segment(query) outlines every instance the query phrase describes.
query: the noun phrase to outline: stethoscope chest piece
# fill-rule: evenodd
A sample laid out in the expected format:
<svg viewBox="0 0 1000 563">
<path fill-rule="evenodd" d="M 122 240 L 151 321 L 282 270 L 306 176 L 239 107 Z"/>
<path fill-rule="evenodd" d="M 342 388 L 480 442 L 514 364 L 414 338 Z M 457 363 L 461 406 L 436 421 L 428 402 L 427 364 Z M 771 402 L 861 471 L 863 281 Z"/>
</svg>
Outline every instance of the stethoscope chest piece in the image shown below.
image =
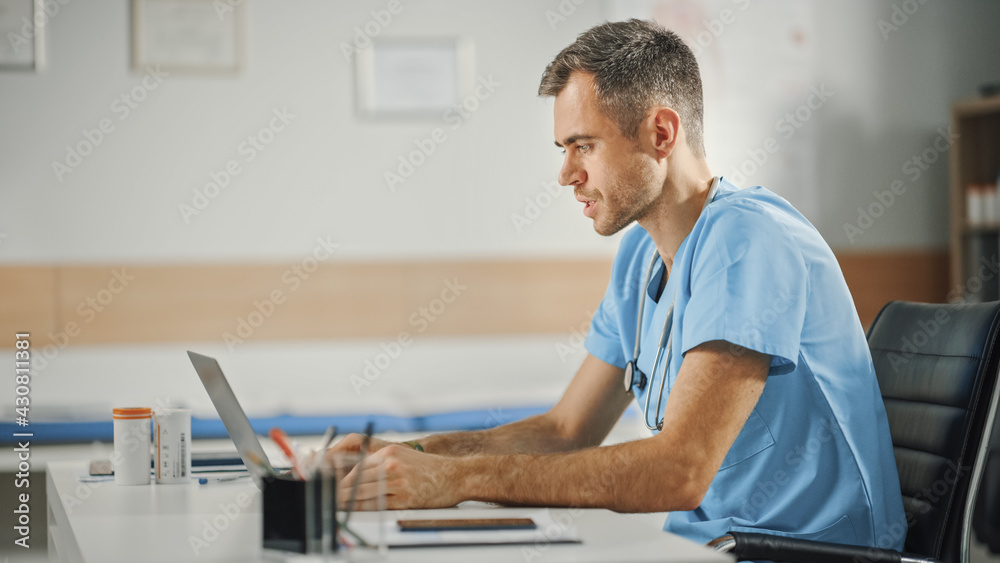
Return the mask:
<svg viewBox="0 0 1000 563">
<path fill-rule="evenodd" d="M 632 387 L 635 386 L 640 390 L 644 390 L 646 383 L 646 375 L 637 369 L 634 361 L 629 361 L 626 366 L 625 370 L 624 381 L 623 381 L 626 392 L 632 392 Z"/>
</svg>

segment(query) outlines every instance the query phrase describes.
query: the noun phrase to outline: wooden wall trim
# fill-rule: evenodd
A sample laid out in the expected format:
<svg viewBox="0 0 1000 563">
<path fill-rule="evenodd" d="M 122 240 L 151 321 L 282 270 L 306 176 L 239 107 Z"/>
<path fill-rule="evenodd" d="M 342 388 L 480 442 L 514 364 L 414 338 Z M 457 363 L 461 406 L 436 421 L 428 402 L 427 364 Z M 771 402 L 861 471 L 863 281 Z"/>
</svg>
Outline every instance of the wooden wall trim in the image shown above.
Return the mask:
<svg viewBox="0 0 1000 563">
<path fill-rule="evenodd" d="M 223 264 L 16 266 L 0 267 L 0 336 L 0 347 L 11 348 L 15 332 L 30 331 L 35 345 L 134 343 L 231 340 L 234 347 L 247 340 L 347 338 L 394 338 L 401 333 L 445 335 L 543 333 L 567 333 L 584 325 L 604 294 L 610 273 L 611 259 L 456 262 L 378 263 Z M 837 255 L 864 325 L 869 325 L 885 302 L 894 299 L 939 302 L 946 298 L 948 254 L 943 251 L 841 253 Z"/>
<path fill-rule="evenodd" d="M 903 300 L 921 302 L 945 302 L 949 292 L 949 253 L 945 250 L 907 251 L 858 253 L 836 253 L 846 281 L 851 291 L 863 326 L 867 329 L 885 304 L 893 300 Z"/>
<path fill-rule="evenodd" d="M 3 331 L 0 335 L 0 348 L 13 348 L 15 340 L 15 333 L 24 332 L 40 336 L 56 330 L 57 324 L 56 299 L 58 288 L 55 268 L 44 266 L 9 266 L 0 268 L 0 325 Z"/>
</svg>

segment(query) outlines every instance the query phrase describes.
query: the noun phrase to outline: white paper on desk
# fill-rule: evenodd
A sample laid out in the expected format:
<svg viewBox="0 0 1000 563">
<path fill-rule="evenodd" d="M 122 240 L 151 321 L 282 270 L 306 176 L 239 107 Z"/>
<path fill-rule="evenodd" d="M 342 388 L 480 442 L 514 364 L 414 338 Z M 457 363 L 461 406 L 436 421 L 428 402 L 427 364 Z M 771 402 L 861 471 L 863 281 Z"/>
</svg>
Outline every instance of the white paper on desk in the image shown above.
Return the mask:
<svg viewBox="0 0 1000 563">
<path fill-rule="evenodd" d="M 581 543 L 576 527 L 572 522 L 555 522 L 547 510 L 544 510 L 524 515 L 533 520 L 537 527 L 531 530 L 433 531 L 401 531 L 396 521 L 392 520 L 384 523 L 384 531 L 386 543 L 389 547 L 415 547 L 485 545 L 552 543 Z M 349 527 L 371 545 L 377 545 L 379 538 L 379 522 L 365 522 L 353 521 Z"/>
</svg>

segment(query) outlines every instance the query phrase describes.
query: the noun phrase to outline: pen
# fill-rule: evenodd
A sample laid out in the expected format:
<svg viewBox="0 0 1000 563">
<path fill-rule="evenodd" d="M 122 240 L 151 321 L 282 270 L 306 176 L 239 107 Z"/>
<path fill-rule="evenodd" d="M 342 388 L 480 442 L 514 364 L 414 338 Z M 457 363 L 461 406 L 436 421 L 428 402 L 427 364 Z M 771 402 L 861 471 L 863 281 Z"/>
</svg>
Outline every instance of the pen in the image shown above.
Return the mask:
<svg viewBox="0 0 1000 563">
<path fill-rule="evenodd" d="M 322 439 L 320 448 L 311 455 L 309 463 L 309 468 L 306 472 L 310 480 L 319 469 L 323 462 L 325 452 L 339 431 L 335 425 L 331 425 L 326 431 Z"/>
<path fill-rule="evenodd" d="M 270 437 L 279 447 L 292 464 L 292 470 L 295 477 L 300 480 L 306 478 L 296 453 L 292 446 L 289 438 L 285 432 L 279 428 L 273 426 L 269 433 Z"/>
<path fill-rule="evenodd" d="M 327 430 L 324 435 L 322 439 L 321 444 L 320 451 L 323 451 L 328 448 L 337 434 L 338 430 L 336 425 L 331 425 Z"/>
<path fill-rule="evenodd" d="M 359 450 L 359 459 L 356 467 L 357 471 L 346 510 L 344 520 L 342 526 L 346 529 L 355 504 L 361 479 L 361 475 L 363 468 L 363 464 L 367 455 L 374 427 L 373 422 L 369 422 L 366 427 L 365 435 Z"/>
<path fill-rule="evenodd" d="M 250 477 L 249 473 L 243 475 L 224 477 L 202 477 L 198 478 L 199 484 L 204 485 L 210 483 L 229 482 L 238 480 Z"/>
</svg>

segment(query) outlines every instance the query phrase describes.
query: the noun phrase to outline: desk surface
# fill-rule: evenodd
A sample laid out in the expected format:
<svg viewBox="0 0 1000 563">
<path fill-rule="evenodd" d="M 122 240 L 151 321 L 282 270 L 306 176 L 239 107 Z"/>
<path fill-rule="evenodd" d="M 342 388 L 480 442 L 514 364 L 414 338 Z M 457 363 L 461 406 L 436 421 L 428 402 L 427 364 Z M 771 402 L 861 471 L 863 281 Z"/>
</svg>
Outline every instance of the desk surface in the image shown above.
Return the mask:
<svg viewBox="0 0 1000 563">
<path fill-rule="evenodd" d="M 61 560 L 112 563 L 119 561 L 164 561 L 247 562 L 262 561 L 260 494 L 250 482 L 221 483 L 210 485 L 160 485 L 121 487 L 112 482 L 80 483 L 77 476 L 87 471 L 85 462 L 61 462 L 49 464 L 47 478 L 50 557 Z M 387 558 L 365 560 L 439 562 L 535 561 L 544 562 L 587 561 L 677 561 L 730 563 L 732 558 L 660 530 L 663 518 L 618 514 L 605 510 L 581 510 L 551 509 L 552 518 L 558 522 L 570 521 L 576 526 L 583 543 L 579 545 L 547 545 L 542 541 L 535 545 L 457 548 L 390 549 Z M 531 508 L 500 508 L 468 502 L 459 508 L 423 511 L 407 511 L 406 517 L 434 518 L 520 516 L 539 510 Z M 376 518 L 374 513 L 357 513 L 357 520 Z"/>
</svg>

